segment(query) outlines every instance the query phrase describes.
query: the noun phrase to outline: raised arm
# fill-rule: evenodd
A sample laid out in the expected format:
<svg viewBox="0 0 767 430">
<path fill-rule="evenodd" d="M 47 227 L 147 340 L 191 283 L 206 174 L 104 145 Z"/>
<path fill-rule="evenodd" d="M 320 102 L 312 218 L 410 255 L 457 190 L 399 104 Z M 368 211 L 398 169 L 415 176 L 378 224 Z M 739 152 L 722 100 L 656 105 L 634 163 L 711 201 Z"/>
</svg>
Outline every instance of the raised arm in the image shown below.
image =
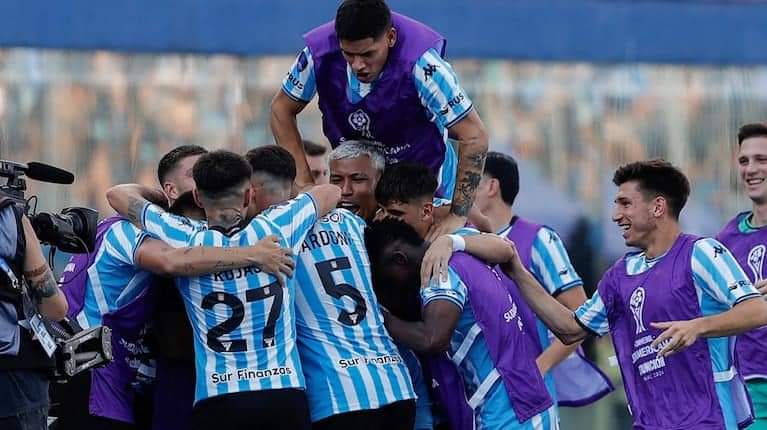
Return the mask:
<svg viewBox="0 0 767 430">
<path fill-rule="evenodd" d="M 323 216 L 331 210 L 335 208 L 341 197 L 341 190 L 338 186 L 330 184 L 325 184 L 321 185 L 315 186 L 308 191 L 317 206 L 318 216 Z"/>
<path fill-rule="evenodd" d="M 290 249 L 279 247 L 279 239 L 275 236 L 268 236 L 254 245 L 246 247 L 197 247 L 173 248 L 161 241 L 151 238 L 145 239 L 137 249 L 135 259 L 137 265 L 156 274 L 166 276 L 193 276 L 246 267 L 254 266 L 283 280 L 282 274 L 288 277 L 292 276 L 295 265 Z"/>
<path fill-rule="evenodd" d="M 138 184 L 122 184 L 111 187 L 107 192 L 106 197 L 108 202 L 113 209 L 119 214 L 126 217 L 134 224 L 141 227 L 140 220 L 141 210 L 148 201 L 164 207 L 167 206 L 167 198 L 161 190 L 148 187 Z"/>
<path fill-rule="evenodd" d="M 491 264 L 498 264 L 508 261 L 511 257 L 510 248 L 506 239 L 494 234 L 452 235 L 442 235 L 430 245 L 424 257 L 421 267 L 421 284 L 423 288 L 431 281 L 440 278 L 445 281 L 447 276 L 448 264 L 453 252 L 463 250 L 470 254 Z"/>
<path fill-rule="evenodd" d="M 68 308 L 68 304 L 64 295 L 60 290 L 49 266 L 44 257 L 33 228 L 26 216 L 21 218 L 26 246 L 23 267 L 24 275 L 33 296 L 37 303 L 40 314 L 45 318 L 56 321 L 65 318 Z"/>
<path fill-rule="evenodd" d="M 305 152 L 302 143 L 302 139 L 297 124 L 297 115 L 306 107 L 307 103 L 295 100 L 286 94 L 281 88 L 274 97 L 271 103 L 270 122 L 271 130 L 277 144 L 290 152 L 296 163 L 296 185 L 300 189 L 313 185 L 314 181 L 307 161 Z"/>
<path fill-rule="evenodd" d="M 505 273 L 516 283 L 528 304 L 538 316 L 557 337 L 566 345 L 572 344 L 586 337 L 588 333 L 575 319 L 573 312 L 555 299 L 542 287 L 531 273 L 525 268 L 514 248 L 513 258 L 501 266 Z"/>
<path fill-rule="evenodd" d="M 447 234 L 464 225 L 472 207 L 476 191 L 482 176 L 486 154 L 488 149 L 488 137 L 483 124 L 477 112 L 473 109 L 468 115 L 449 128 L 449 136 L 458 142 L 458 154 L 457 177 L 450 212 L 446 217 L 434 225 L 429 232 L 428 239 L 432 240 L 442 234 Z"/>
</svg>

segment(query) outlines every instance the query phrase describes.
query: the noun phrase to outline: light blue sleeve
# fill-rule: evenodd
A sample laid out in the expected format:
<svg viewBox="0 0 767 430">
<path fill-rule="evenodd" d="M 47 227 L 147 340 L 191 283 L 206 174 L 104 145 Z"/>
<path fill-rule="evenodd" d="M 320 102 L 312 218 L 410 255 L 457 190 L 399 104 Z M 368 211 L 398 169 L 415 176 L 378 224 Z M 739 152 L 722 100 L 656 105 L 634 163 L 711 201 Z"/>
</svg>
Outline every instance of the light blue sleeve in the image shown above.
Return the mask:
<svg viewBox="0 0 767 430">
<path fill-rule="evenodd" d="M 147 202 L 141 212 L 140 223 L 145 231 L 150 235 L 161 240 L 171 246 L 177 248 L 188 246 L 195 233 L 205 229 L 205 225 L 196 221 L 190 220 L 189 218 L 169 213 L 159 206 L 151 203 Z"/>
<path fill-rule="evenodd" d="M 599 336 L 603 336 L 609 332 L 609 326 L 606 307 L 598 291 L 594 295 L 578 308 L 575 312 L 575 318 L 581 325 Z"/>
<path fill-rule="evenodd" d="M 691 264 L 693 280 L 697 288 L 716 302 L 729 308 L 746 299 L 760 295 L 741 268 L 732 254 L 724 245 L 712 238 L 705 238 L 697 241 L 694 246 L 692 254 Z"/>
<path fill-rule="evenodd" d="M 298 55 L 291 68 L 282 83 L 282 89 L 288 96 L 297 101 L 309 103 L 316 94 L 316 82 L 313 59 L 309 48 L 305 47 Z"/>
<path fill-rule="evenodd" d="M 553 230 L 544 227 L 539 230 L 533 244 L 531 254 L 531 272 L 551 295 L 556 295 L 575 287 L 583 285 L 582 281 L 572 264 L 560 237 Z"/>
<path fill-rule="evenodd" d="M 451 268 L 448 268 L 448 277 L 446 281 L 434 280 L 425 288 L 421 290 L 422 307 L 426 307 L 431 302 L 435 300 L 447 300 L 455 304 L 462 310 L 466 300 L 468 291 L 466 286 L 455 271 Z"/>
<path fill-rule="evenodd" d="M 458 78 L 451 65 L 440 56 L 435 49 L 430 49 L 419 58 L 413 68 L 414 80 L 422 105 L 427 108 L 432 115 L 432 120 L 442 127 L 449 128 L 465 117 L 473 108 L 472 103 L 465 91 L 461 88 Z"/>
<path fill-rule="evenodd" d="M 126 265 L 135 266 L 135 254 L 139 246 L 148 234 L 138 228 L 128 221 L 119 221 L 110 226 L 104 237 L 102 242 L 106 252 L 118 261 Z"/>
<path fill-rule="evenodd" d="M 307 193 L 302 193 L 294 199 L 272 207 L 263 212 L 262 216 L 273 223 L 296 256 L 300 251 L 301 245 L 305 237 L 311 230 L 318 219 L 317 207 L 311 195 Z"/>
</svg>

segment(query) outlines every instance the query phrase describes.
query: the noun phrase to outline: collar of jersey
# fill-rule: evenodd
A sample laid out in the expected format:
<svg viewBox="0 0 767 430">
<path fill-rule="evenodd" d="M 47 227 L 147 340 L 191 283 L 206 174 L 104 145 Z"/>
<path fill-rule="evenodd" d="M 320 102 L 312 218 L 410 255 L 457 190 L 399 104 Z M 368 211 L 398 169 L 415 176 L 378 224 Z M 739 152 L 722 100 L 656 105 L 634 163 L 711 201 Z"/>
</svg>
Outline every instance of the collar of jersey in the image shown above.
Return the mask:
<svg viewBox="0 0 767 430">
<path fill-rule="evenodd" d="M 372 83 L 362 83 L 352 71 L 350 66 L 347 63 L 346 73 L 347 71 L 347 97 L 350 103 L 356 104 L 371 92 L 376 82 L 379 80 L 383 73 L 383 70 Z"/>
</svg>

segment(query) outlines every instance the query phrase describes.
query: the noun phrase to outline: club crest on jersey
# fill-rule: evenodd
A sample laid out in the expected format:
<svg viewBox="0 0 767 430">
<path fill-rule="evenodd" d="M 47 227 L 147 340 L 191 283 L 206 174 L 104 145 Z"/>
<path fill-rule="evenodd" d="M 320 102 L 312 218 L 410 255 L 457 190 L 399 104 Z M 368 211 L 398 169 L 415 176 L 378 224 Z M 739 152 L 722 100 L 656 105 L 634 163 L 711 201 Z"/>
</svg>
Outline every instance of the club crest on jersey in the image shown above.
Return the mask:
<svg viewBox="0 0 767 430">
<path fill-rule="evenodd" d="M 646 295 L 643 287 L 638 287 L 631 295 L 629 303 L 630 308 L 634 318 L 636 326 L 636 333 L 637 335 L 645 331 L 646 331 L 643 321 L 643 309 Z"/>
<path fill-rule="evenodd" d="M 748 266 L 752 271 L 754 275 L 754 283 L 763 279 L 763 266 L 766 248 L 764 244 L 759 245 L 754 247 L 750 251 L 748 257 Z"/>
<path fill-rule="evenodd" d="M 353 129 L 359 132 L 367 139 L 374 139 L 374 138 L 370 131 L 371 122 L 370 118 L 366 112 L 363 109 L 359 109 L 349 115 L 348 120 Z"/>
</svg>

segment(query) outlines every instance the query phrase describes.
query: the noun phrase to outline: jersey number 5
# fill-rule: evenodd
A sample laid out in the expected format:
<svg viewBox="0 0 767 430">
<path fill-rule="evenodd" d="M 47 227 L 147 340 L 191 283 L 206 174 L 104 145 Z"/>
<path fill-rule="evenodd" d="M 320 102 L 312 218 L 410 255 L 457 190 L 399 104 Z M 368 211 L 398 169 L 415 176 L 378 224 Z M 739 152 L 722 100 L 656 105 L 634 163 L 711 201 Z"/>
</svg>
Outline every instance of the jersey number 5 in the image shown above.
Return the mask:
<svg viewBox="0 0 767 430">
<path fill-rule="evenodd" d="M 243 302 L 235 295 L 224 292 L 211 292 L 202 299 L 202 309 L 211 310 L 215 305 L 222 304 L 228 306 L 232 313 L 228 319 L 210 329 L 207 334 L 207 345 L 213 350 L 220 353 L 225 352 L 242 352 L 247 350 L 247 343 L 245 339 L 234 339 L 222 342 L 219 338 L 238 328 L 243 321 L 245 315 Z M 263 330 L 263 347 L 270 347 L 274 345 L 275 330 L 276 322 L 280 315 L 283 302 L 283 290 L 279 283 L 275 282 L 264 287 L 247 290 L 245 294 L 247 303 L 266 299 L 270 297 L 274 298 L 269 309 L 267 320 Z"/>
<path fill-rule="evenodd" d="M 355 308 L 353 312 L 342 310 L 337 320 L 342 324 L 349 326 L 353 326 L 359 324 L 366 316 L 367 307 L 364 298 L 358 290 L 349 284 L 343 283 L 336 283 L 333 279 L 331 272 L 350 269 L 351 267 L 348 257 L 341 257 L 316 263 L 315 267 L 319 275 L 323 287 L 327 294 L 336 299 L 340 299 L 344 296 L 351 298 L 355 304 Z"/>
</svg>

